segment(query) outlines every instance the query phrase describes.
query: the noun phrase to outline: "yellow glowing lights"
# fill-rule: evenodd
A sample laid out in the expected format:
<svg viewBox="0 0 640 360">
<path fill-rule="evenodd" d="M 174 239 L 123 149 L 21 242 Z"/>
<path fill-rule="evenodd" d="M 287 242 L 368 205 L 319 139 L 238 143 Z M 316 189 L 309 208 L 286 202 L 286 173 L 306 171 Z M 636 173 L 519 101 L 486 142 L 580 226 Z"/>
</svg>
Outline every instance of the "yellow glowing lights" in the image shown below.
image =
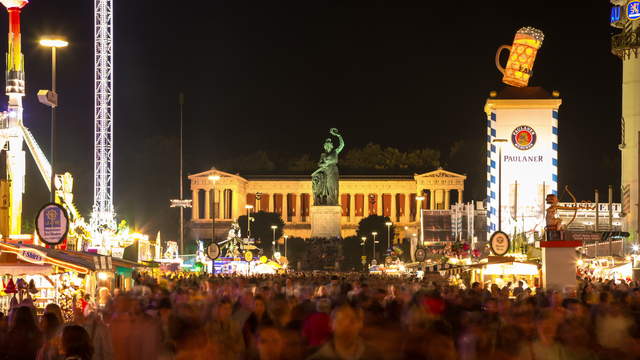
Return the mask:
<svg viewBox="0 0 640 360">
<path fill-rule="evenodd" d="M 98 272 L 97 276 L 99 280 L 105 281 L 106 280 L 109 278 L 109 274 L 105 272 Z"/>
<path fill-rule="evenodd" d="M 82 274 L 89 274 L 89 269 L 67 262 L 49 257 L 44 253 L 36 249 L 19 247 L 4 243 L 0 243 L 0 251 L 16 254 L 21 260 L 32 263 L 41 265 L 44 264 L 51 264 L 75 271 Z"/>
<path fill-rule="evenodd" d="M 58 38 L 44 38 L 39 41 L 40 45 L 48 47 L 54 47 L 58 48 L 59 47 L 64 47 L 68 46 L 68 42 L 62 39 Z"/>
</svg>

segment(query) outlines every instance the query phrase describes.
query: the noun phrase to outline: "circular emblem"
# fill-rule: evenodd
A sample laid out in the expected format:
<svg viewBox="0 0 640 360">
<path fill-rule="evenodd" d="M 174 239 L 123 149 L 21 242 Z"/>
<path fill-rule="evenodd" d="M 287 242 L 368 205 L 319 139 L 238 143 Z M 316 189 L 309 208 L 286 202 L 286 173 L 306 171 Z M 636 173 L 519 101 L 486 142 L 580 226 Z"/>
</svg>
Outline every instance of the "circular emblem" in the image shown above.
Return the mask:
<svg viewBox="0 0 640 360">
<path fill-rule="evenodd" d="M 245 261 L 249 262 L 253 260 L 253 255 L 251 251 L 247 251 L 244 253 L 244 257 Z"/>
<path fill-rule="evenodd" d="M 490 240 L 490 247 L 492 252 L 497 256 L 503 256 L 509 251 L 510 247 L 510 241 L 509 236 L 505 233 L 501 231 L 496 231 L 491 235 Z"/>
<path fill-rule="evenodd" d="M 417 248 L 414 254 L 415 259 L 417 262 L 421 262 L 425 260 L 426 258 L 426 253 L 425 249 L 421 248 Z"/>
<path fill-rule="evenodd" d="M 220 246 L 215 243 L 211 243 L 207 248 L 207 256 L 212 260 L 213 260 L 217 259 L 220 255 Z"/>
<path fill-rule="evenodd" d="M 634 1 L 636 0 L 628 2 L 628 3 L 626 7 L 626 14 L 628 19 L 632 21 L 634 21 L 640 19 L 640 1 Z"/>
<path fill-rule="evenodd" d="M 38 213 L 36 219 L 36 232 L 41 241 L 49 245 L 57 245 L 64 241 L 67 235 L 69 228 L 69 220 L 66 209 L 57 203 L 49 203 L 42 207 Z"/>
<path fill-rule="evenodd" d="M 513 130 L 511 137 L 512 142 L 515 147 L 520 150 L 528 150 L 534 146 L 536 141 L 537 137 L 536 133 L 534 129 L 525 125 L 521 125 L 523 126 L 519 126 Z"/>
</svg>

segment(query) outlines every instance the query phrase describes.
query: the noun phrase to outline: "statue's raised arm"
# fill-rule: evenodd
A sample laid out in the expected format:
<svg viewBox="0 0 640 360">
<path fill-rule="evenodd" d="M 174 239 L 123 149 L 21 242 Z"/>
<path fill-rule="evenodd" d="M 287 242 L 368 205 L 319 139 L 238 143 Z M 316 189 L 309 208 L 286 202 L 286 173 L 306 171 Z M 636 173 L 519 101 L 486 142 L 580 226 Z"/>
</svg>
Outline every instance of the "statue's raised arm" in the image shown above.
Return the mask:
<svg viewBox="0 0 640 360">
<path fill-rule="evenodd" d="M 336 154 L 339 154 L 343 149 L 345 144 L 343 139 L 336 128 L 331 128 L 329 131 L 331 135 L 333 135 L 337 137 L 339 141 L 339 144 L 336 149 Z"/>
</svg>

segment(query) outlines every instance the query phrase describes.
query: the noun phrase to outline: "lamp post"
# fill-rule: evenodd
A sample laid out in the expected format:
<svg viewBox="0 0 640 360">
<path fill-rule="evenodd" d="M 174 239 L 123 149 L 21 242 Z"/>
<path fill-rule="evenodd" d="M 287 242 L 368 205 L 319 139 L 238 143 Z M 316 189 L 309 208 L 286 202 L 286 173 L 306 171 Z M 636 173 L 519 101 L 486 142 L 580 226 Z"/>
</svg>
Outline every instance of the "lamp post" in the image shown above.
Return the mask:
<svg viewBox="0 0 640 360">
<path fill-rule="evenodd" d="M 363 272 L 365 271 L 366 259 L 365 247 L 366 241 L 366 236 L 362 236 L 361 239 L 362 241 L 360 245 L 361 245 L 362 249 L 362 256 L 361 263 L 363 267 Z"/>
<path fill-rule="evenodd" d="M 387 227 L 388 249 L 389 250 L 391 250 L 390 241 L 390 228 L 392 224 L 391 220 L 384 223 Z"/>
<path fill-rule="evenodd" d="M 421 204 L 425 199 L 425 197 L 421 195 L 417 196 L 416 195 L 417 205 L 417 213 L 419 217 L 420 227 L 420 241 L 422 247 L 424 244 L 424 234 L 423 225 L 422 208 Z"/>
<path fill-rule="evenodd" d="M 498 231 L 502 231 L 501 230 L 502 215 L 501 217 L 502 209 L 502 180 L 502 145 L 509 141 L 506 139 L 495 139 L 491 141 L 496 144 L 497 144 L 499 153 L 498 154 L 499 158 L 498 181 L 499 185 L 498 194 Z"/>
<path fill-rule="evenodd" d="M 211 210 L 212 228 L 211 226 L 212 232 L 212 242 L 216 241 L 215 240 L 215 217 L 216 213 L 215 208 L 215 190 L 216 182 L 221 179 L 219 175 L 211 175 L 207 177 L 213 183 L 211 199 Z"/>
<path fill-rule="evenodd" d="M 284 250 L 284 255 L 286 259 L 287 257 L 287 241 L 289 236 L 287 235 L 285 235 L 283 236 L 284 240 L 284 245 L 285 249 Z"/>
<path fill-rule="evenodd" d="M 247 210 L 247 239 L 250 239 L 250 229 L 251 213 L 251 209 L 253 209 L 253 205 L 252 205 L 248 204 L 250 205 L 245 205 L 245 207 Z"/>
<path fill-rule="evenodd" d="M 275 239 L 275 235 L 277 227 L 277 225 L 272 225 L 271 228 L 273 232 L 273 239 L 272 243 L 273 247 L 273 251 L 275 254 L 275 244 L 276 246 Z"/>
<path fill-rule="evenodd" d="M 56 91 L 56 79 L 57 61 L 56 57 L 57 49 L 68 46 L 68 42 L 60 38 L 49 37 L 39 40 L 40 45 L 51 48 L 51 62 L 52 66 L 51 87 L 51 91 L 45 90 L 38 90 L 38 98 L 41 103 L 51 107 L 51 148 L 50 163 L 51 167 L 50 186 L 50 201 L 55 203 L 55 167 L 54 167 L 56 135 L 56 108 L 58 105 L 58 97 Z"/>
<path fill-rule="evenodd" d="M 376 237 L 378 233 L 374 231 L 370 234 L 373 236 L 373 260 L 375 260 L 376 256 L 376 246 L 375 248 L 376 242 Z"/>
</svg>

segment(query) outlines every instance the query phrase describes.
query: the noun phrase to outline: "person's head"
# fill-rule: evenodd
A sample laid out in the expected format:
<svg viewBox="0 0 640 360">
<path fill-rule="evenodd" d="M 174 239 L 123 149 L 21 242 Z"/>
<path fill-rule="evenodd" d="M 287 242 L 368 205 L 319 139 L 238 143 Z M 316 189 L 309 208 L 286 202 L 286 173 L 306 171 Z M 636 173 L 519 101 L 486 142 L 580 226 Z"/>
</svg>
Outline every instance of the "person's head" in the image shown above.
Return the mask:
<svg viewBox="0 0 640 360">
<path fill-rule="evenodd" d="M 229 298 L 222 298 L 216 307 L 215 315 L 217 320 L 224 321 L 229 320 L 232 314 L 232 305 Z"/>
<path fill-rule="evenodd" d="M 327 138 L 324 143 L 323 147 L 324 147 L 325 152 L 330 153 L 333 149 L 333 142 L 332 144 L 331 139 Z"/>
<path fill-rule="evenodd" d="M 89 336 L 87 332 L 83 327 L 76 325 L 69 325 L 64 328 L 62 335 L 62 351 L 66 357 L 74 356 L 79 357 L 83 360 L 91 360 L 93 353 L 93 347 Z"/>
<path fill-rule="evenodd" d="M 49 303 L 51 304 L 47 304 L 45 308 L 44 313 L 51 313 L 55 315 L 58 319 L 59 323 L 62 324 L 64 323 L 64 320 L 62 312 L 60 306 L 54 303 Z"/>
<path fill-rule="evenodd" d="M 519 287 L 523 287 L 524 284 L 522 280 L 520 280 L 517 282 L 518 286 Z"/>
<path fill-rule="evenodd" d="M 263 297 L 259 295 L 257 295 L 254 299 L 253 305 L 254 311 L 257 315 L 261 315 L 265 313 L 266 309 L 266 306 L 265 301 Z"/>
<path fill-rule="evenodd" d="M 45 334 L 46 338 L 50 338 L 54 336 L 57 332 L 61 325 L 56 315 L 52 313 L 44 313 L 41 319 L 40 327 L 43 333 Z"/>
<path fill-rule="evenodd" d="M 16 330 L 37 331 L 37 327 L 35 319 L 33 312 L 31 308 L 24 306 L 22 306 L 15 309 L 12 320 L 11 328 Z"/>
<path fill-rule="evenodd" d="M 351 305 L 346 304 L 338 307 L 333 311 L 331 324 L 335 338 L 353 339 L 358 336 L 363 326 L 364 315 L 361 309 L 352 307 Z"/>
<path fill-rule="evenodd" d="M 279 359 L 283 350 L 284 342 L 283 338 L 279 330 L 274 326 L 261 326 L 257 332 L 257 347 L 259 354 L 259 359 L 264 360 Z"/>
</svg>

